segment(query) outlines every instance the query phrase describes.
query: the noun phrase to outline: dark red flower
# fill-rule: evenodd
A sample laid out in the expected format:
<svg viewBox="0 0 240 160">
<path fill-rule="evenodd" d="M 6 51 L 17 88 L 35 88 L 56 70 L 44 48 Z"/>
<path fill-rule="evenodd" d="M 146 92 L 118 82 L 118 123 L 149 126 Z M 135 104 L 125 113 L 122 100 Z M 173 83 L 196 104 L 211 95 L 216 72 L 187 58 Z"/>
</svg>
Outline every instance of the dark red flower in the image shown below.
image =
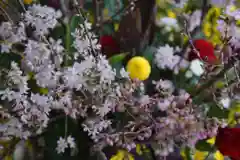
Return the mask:
<svg viewBox="0 0 240 160">
<path fill-rule="evenodd" d="M 200 55 L 200 58 L 197 54 L 192 48 L 191 52 L 189 54 L 188 59 L 189 57 L 189 61 L 191 61 L 195 59 L 201 59 L 211 64 L 214 64 L 217 60 L 216 56 L 214 54 L 214 46 L 209 42 L 203 39 L 196 39 L 198 40 L 194 40 L 193 43 L 194 46 L 198 51 Z"/>
<path fill-rule="evenodd" d="M 234 160 L 240 160 L 240 128 L 220 128 L 216 137 L 216 146 L 218 149 L 223 155 L 231 157 Z"/>
<path fill-rule="evenodd" d="M 56 9 L 60 9 L 61 5 L 60 2 L 61 4 L 60 0 L 48 0 L 47 3 L 47 5 L 51 7 Z"/>
<path fill-rule="evenodd" d="M 120 48 L 118 44 L 114 39 L 112 36 L 108 35 L 103 35 L 105 36 L 101 36 L 100 39 L 100 43 L 102 47 L 101 49 L 102 49 L 103 54 L 104 54 L 108 57 L 112 56 L 112 55 L 120 52 Z"/>
</svg>

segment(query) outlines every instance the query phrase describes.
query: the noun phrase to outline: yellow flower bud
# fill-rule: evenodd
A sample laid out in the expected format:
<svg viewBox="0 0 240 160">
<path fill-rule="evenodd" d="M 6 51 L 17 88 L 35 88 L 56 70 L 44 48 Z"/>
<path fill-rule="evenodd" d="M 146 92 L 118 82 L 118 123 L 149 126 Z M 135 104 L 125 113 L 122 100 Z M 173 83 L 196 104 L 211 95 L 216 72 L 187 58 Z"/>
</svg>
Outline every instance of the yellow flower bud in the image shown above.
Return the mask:
<svg viewBox="0 0 240 160">
<path fill-rule="evenodd" d="M 134 57 L 128 61 L 127 66 L 127 68 L 126 66 L 128 73 L 129 71 L 129 75 L 131 79 L 146 80 L 149 76 L 151 72 L 151 67 L 148 61 L 143 57 L 138 56 Z"/>
</svg>

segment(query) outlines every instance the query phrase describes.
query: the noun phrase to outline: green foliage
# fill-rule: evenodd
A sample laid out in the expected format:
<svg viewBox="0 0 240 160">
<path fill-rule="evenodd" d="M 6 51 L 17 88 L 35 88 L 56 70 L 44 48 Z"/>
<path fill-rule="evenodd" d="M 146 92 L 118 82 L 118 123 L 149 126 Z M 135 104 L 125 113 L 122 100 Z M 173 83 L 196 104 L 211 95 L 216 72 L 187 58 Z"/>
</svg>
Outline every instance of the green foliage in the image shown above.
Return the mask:
<svg viewBox="0 0 240 160">
<path fill-rule="evenodd" d="M 209 106 L 209 110 L 207 115 L 209 116 L 207 117 L 215 117 L 219 119 L 226 119 L 228 118 L 229 110 L 225 109 L 226 108 L 222 108 L 219 106 L 215 104 L 217 103 L 211 103 Z"/>
<path fill-rule="evenodd" d="M 2 68 L 9 69 L 11 66 L 11 62 L 13 61 L 19 64 L 20 64 L 22 58 L 19 54 L 11 53 L 1 53 L 0 56 L 0 68 Z"/>
<path fill-rule="evenodd" d="M 102 28 L 100 35 L 111 35 L 115 32 L 114 28 L 114 24 L 112 23 L 107 23 L 109 24 L 105 24 Z"/>
<path fill-rule="evenodd" d="M 66 29 L 65 42 L 65 46 L 67 50 L 68 51 L 72 52 L 75 51 L 75 50 L 72 45 L 73 44 L 74 38 L 73 39 L 72 33 L 74 33 L 77 27 L 78 29 L 80 25 L 81 24 L 83 23 L 83 19 L 79 16 L 75 15 L 71 17 L 70 22 L 69 24 L 66 24 Z"/>
<path fill-rule="evenodd" d="M 61 25 L 59 26 L 58 26 L 51 31 L 51 35 L 55 40 L 60 39 L 63 41 L 65 34 L 66 30 L 64 26 L 65 25 Z"/>
<path fill-rule="evenodd" d="M 45 157 L 43 158 L 46 160 L 77 160 L 82 159 L 86 160 L 90 159 L 90 153 L 89 146 L 91 142 L 88 137 L 86 133 L 81 130 L 81 127 L 78 122 L 77 122 L 69 117 L 67 119 L 67 124 L 66 121 L 66 117 L 64 116 L 59 116 L 59 118 L 56 118 L 53 122 L 49 124 L 43 136 L 45 141 L 46 146 L 44 152 Z M 65 137 L 65 132 L 67 137 L 68 136 L 70 135 L 75 138 L 75 142 L 77 146 L 78 147 L 75 148 L 79 150 L 73 150 L 67 149 L 67 151 L 63 154 L 58 154 L 56 150 L 57 144 L 59 137 Z M 66 129 L 67 127 L 67 131 L 66 133 Z"/>
<path fill-rule="evenodd" d="M 156 29 L 156 31 L 154 39 L 154 46 L 164 46 L 165 44 L 169 44 L 169 45 L 174 47 L 178 46 L 182 46 L 183 40 L 182 35 L 178 33 L 179 32 L 173 30 L 170 32 L 162 32 L 164 28 L 162 27 L 160 27 Z"/>
<path fill-rule="evenodd" d="M 212 145 L 206 142 L 206 140 L 200 140 L 200 142 L 199 140 L 195 146 L 196 149 L 200 151 L 206 151 L 211 152 L 213 149 Z"/>
<path fill-rule="evenodd" d="M 190 13 L 196 10 L 196 9 L 200 9 L 202 5 L 203 4 L 198 2 L 202 2 L 204 1 L 193 0 L 189 0 L 186 7 L 185 8 L 185 12 L 189 13 L 190 11 Z"/>
<path fill-rule="evenodd" d="M 118 63 L 122 63 L 123 61 L 129 53 L 122 53 L 115 55 L 109 58 L 109 63 L 113 65 L 113 64 Z"/>
<path fill-rule="evenodd" d="M 129 53 L 120 53 L 122 54 L 118 54 L 113 56 L 109 58 L 109 62 L 114 69 L 116 69 L 117 76 L 119 76 L 121 68 L 125 67 L 123 66 L 125 58 L 126 58 Z"/>
</svg>

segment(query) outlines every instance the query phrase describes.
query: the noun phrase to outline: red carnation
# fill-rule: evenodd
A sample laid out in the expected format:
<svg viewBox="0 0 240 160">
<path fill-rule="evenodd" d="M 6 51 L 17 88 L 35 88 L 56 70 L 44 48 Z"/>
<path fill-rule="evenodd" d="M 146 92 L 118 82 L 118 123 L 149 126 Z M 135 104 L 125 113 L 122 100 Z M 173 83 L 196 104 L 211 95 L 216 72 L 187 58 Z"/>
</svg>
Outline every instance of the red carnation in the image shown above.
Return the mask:
<svg viewBox="0 0 240 160">
<path fill-rule="evenodd" d="M 240 128 L 220 128 L 218 131 L 218 133 L 216 139 L 216 146 L 218 149 L 223 155 L 231 157 L 234 160 L 240 160 Z"/>
<path fill-rule="evenodd" d="M 206 61 L 211 64 L 214 64 L 215 63 L 217 59 L 215 55 L 214 54 L 214 46 L 209 42 L 203 39 L 197 39 L 199 40 L 194 40 L 193 43 L 194 46 L 198 51 L 200 55 L 200 58 L 198 55 L 192 48 L 192 50 L 189 54 L 188 59 L 189 57 L 189 61 L 191 61 L 195 59 L 201 59 Z"/>
<path fill-rule="evenodd" d="M 100 39 L 100 43 L 102 47 L 102 51 L 104 55 L 105 54 L 108 58 L 109 57 L 114 54 L 117 53 L 121 52 L 120 51 L 120 48 L 118 44 L 114 39 L 112 36 L 108 35 L 103 35 L 105 36 L 101 36 Z"/>
</svg>

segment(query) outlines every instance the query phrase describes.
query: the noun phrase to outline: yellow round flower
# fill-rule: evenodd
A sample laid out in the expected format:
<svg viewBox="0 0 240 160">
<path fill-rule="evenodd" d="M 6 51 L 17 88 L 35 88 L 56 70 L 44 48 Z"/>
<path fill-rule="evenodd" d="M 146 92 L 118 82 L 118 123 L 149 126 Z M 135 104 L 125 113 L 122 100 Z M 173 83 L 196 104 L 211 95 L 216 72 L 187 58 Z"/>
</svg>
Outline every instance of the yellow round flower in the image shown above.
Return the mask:
<svg viewBox="0 0 240 160">
<path fill-rule="evenodd" d="M 23 0 L 24 4 L 27 4 L 28 5 L 32 3 L 34 1 L 32 0 Z"/>
<path fill-rule="evenodd" d="M 127 68 L 126 66 L 128 73 L 129 71 L 129 75 L 131 79 L 146 80 L 149 76 L 151 72 L 151 67 L 148 61 L 143 57 L 138 56 L 134 57 L 128 61 L 127 66 Z"/>
</svg>

